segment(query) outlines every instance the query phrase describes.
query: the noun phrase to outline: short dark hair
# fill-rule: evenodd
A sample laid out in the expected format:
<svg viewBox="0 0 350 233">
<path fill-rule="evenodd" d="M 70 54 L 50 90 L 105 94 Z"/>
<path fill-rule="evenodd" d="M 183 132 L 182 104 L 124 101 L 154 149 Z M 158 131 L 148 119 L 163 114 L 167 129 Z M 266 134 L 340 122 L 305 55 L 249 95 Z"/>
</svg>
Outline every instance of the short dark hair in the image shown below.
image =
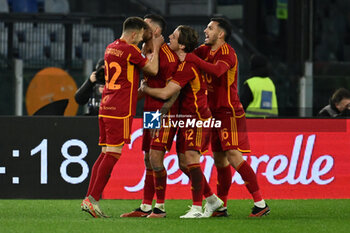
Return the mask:
<svg viewBox="0 0 350 233">
<path fill-rule="evenodd" d="M 145 29 L 145 30 L 149 28 L 148 24 L 141 18 L 139 17 L 129 17 L 124 21 L 123 26 L 123 32 L 127 30 L 138 30 Z"/>
<path fill-rule="evenodd" d="M 187 53 L 189 53 L 193 51 L 197 46 L 198 42 L 198 33 L 192 28 L 188 26 L 184 25 L 180 25 L 177 29 L 179 30 L 179 34 L 178 43 L 184 45 L 185 47 L 184 51 Z"/>
<path fill-rule="evenodd" d="M 225 31 L 225 40 L 226 42 L 230 39 L 231 35 L 232 27 L 231 23 L 226 19 L 221 17 L 213 17 L 215 18 L 211 18 L 211 21 L 217 22 L 219 27 Z"/>
<path fill-rule="evenodd" d="M 165 32 L 166 31 L 166 27 L 167 25 L 165 20 L 161 15 L 153 14 L 148 14 L 144 16 L 144 19 L 149 19 L 153 21 L 151 22 L 154 22 L 160 26 L 162 30 L 162 32 Z"/>
<path fill-rule="evenodd" d="M 334 93 L 331 98 L 331 103 L 336 104 L 338 104 L 342 99 L 347 98 L 345 99 L 350 99 L 350 91 L 344 88 L 340 88 L 338 89 L 337 89 Z"/>
</svg>

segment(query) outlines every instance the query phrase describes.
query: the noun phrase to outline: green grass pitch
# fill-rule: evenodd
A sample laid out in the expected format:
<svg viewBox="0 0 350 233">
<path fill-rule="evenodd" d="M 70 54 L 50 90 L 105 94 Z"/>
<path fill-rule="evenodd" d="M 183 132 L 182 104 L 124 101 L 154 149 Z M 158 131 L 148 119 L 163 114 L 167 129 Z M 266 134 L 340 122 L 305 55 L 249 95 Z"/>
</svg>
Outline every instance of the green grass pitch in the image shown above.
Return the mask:
<svg viewBox="0 0 350 233">
<path fill-rule="evenodd" d="M 264 232 L 268 233 L 277 232 L 295 232 L 299 233 L 306 232 L 310 233 L 333 232 L 337 233 L 350 232 L 350 199 L 330 200 L 267 200 L 271 210 L 270 215 L 259 219 L 252 219 L 248 218 L 252 204 L 250 200 L 229 200 L 228 207 L 230 216 L 226 218 L 194 219 L 179 219 L 179 216 L 185 213 L 191 203 L 190 200 L 166 200 L 167 217 L 163 219 L 131 218 L 120 218 L 119 215 L 138 207 L 140 200 L 101 200 L 101 208 L 112 217 L 108 219 L 94 219 L 88 214 L 80 210 L 81 200 L 10 200 L 0 199 L 0 232 L 8 233 L 15 232 L 26 233 L 55 232 L 70 233 L 89 232 L 98 233 L 102 232 L 141 233 L 203 233 L 207 232 L 214 233 L 230 232 L 235 233 L 247 232 L 256 233 Z"/>
</svg>

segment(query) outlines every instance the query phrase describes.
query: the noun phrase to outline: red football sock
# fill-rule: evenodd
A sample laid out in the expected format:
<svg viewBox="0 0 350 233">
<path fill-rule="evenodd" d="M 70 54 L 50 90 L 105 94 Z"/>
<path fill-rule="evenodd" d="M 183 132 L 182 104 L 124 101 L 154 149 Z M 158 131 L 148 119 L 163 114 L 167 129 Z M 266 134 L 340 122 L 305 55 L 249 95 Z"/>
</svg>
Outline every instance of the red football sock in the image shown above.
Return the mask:
<svg viewBox="0 0 350 233">
<path fill-rule="evenodd" d="M 154 186 L 154 181 L 153 170 L 151 169 L 146 169 L 146 174 L 144 184 L 143 197 L 142 204 L 145 204 L 152 205 L 152 203 L 155 191 Z"/>
<path fill-rule="evenodd" d="M 118 160 L 121 155 L 122 154 L 111 152 L 106 152 L 106 154 L 99 167 L 97 172 L 97 176 L 94 185 L 90 194 L 96 201 L 100 201 L 99 200 L 104 189 L 108 181 L 112 171 L 115 164 Z"/>
<path fill-rule="evenodd" d="M 193 205 L 201 206 L 202 205 L 203 185 L 203 174 L 199 163 L 194 163 L 196 164 L 192 164 L 188 165 L 188 167 L 190 174 L 191 181 L 192 185 L 191 184 L 192 195 Z"/>
<path fill-rule="evenodd" d="M 203 196 L 206 198 L 212 195 L 213 195 L 213 193 L 204 175 L 203 178 L 203 183 L 204 187 L 203 192 Z M 182 168 L 182 172 L 185 174 L 191 179 L 190 177 L 190 173 L 189 173 L 188 169 L 183 170 Z"/>
<path fill-rule="evenodd" d="M 231 165 L 227 165 L 229 166 L 217 168 L 217 181 L 218 179 L 217 188 L 217 192 L 218 196 L 224 203 L 224 207 L 228 206 L 227 205 L 227 199 L 230 187 L 231 187 L 232 181 L 232 176 Z"/>
<path fill-rule="evenodd" d="M 156 203 L 160 204 L 164 203 L 165 197 L 166 188 L 167 174 L 165 169 L 160 170 L 162 171 L 154 171 L 155 193 L 156 191 L 157 199 Z"/>
<path fill-rule="evenodd" d="M 248 190 L 251 194 L 254 200 L 254 202 L 257 202 L 262 200 L 261 194 L 260 193 L 256 175 L 250 165 L 245 161 L 244 161 L 238 166 L 237 171 L 241 176 L 245 183 Z"/>
<path fill-rule="evenodd" d="M 182 172 L 186 175 L 187 175 L 190 180 L 190 173 L 188 169 L 188 168 L 184 169 L 181 169 Z"/>
<path fill-rule="evenodd" d="M 206 198 L 212 195 L 213 195 L 213 193 L 204 175 L 203 176 L 203 196 Z"/>
<path fill-rule="evenodd" d="M 102 151 L 99 156 L 95 162 L 93 166 L 91 171 L 91 175 L 88 189 L 86 196 L 89 196 L 90 194 L 96 179 L 98 168 L 103 159 L 105 155 L 104 151 L 103 153 Z"/>
</svg>

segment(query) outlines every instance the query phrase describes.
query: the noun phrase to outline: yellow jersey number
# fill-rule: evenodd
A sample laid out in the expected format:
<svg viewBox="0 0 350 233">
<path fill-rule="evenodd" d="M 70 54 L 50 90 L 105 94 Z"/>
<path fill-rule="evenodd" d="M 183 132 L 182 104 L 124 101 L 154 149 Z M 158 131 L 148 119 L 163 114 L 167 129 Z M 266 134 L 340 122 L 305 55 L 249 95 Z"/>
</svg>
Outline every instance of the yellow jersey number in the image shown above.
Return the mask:
<svg viewBox="0 0 350 233">
<path fill-rule="evenodd" d="M 113 90 L 117 90 L 121 88 L 120 84 L 116 84 L 116 82 L 121 73 L 121 66 L 116 62 L 111 62 L 109 65 L 106 60 L 105 63 L 105 68 L 106 66 L 105 73 L 105 84 L 107 89 Z M 109 76 L 109 74 L 112 69 L 115 69 L 115 71 L 110 81 L 108 80 Z"/>
</svg>

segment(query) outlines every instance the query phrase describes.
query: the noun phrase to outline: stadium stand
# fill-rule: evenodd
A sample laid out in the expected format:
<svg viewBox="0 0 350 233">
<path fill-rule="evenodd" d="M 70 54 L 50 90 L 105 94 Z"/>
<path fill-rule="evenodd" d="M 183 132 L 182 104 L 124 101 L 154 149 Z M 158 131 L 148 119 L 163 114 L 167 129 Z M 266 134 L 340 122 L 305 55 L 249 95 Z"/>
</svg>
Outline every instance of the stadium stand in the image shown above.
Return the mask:
<svg viewBox="0 0 350 233">
<path fill-rule="evenodd" d="M 38 4 L 37 0 L 9 0 L 9 5 L 10 5 L 12 9 L 12 12 L 31 13 L 37 13 L 38 11 Z"/>
<path fill-rule="evenodd" d="M 7 56 L 7 51 L 8 47 L 7 44 L 8 36 L 8 32 L 7 28 L 1 28 L 0 26 L 0 59 L 5 59 Z"/>
<path fill-rule="evenodd" d="M 45 0 L 44 3 L 44 12 L 47 13 L 57 13 L 68 14 L 70 11 L 69 4 L 67 0 Z"/>
<path fill-rule="evenodd" d="M 161 0 L 135 0 L 103 1 L 103 5 L 96 1 L 87 1 L 82 5 L 82 0 L 49 0 L 18 0 L 0 0 L 0 69 L 12 68 L 13 58 L 23 58 L 24 68 L 27 72 L 49 66 L 57 66 L 73 72 L 81 73 L 84 62 L 88 59 L 95 63 L 99 57 L 103 56 L 104 47 L 120 35 L 122 22 L 127 16 L 134 15 L 142 16 L 148 13 L 160 13 L 167 16 L 168 27 L 165 37 L 174 30 L 177 25 L 184 24 L 194 27 L 199 33 L 200 41 L 204 40 L 204 30 L 210 17 L 208 0 L 169 0 L 165 6 Z M 285 94 L 290 90 L 298 90 L 296 81 L 302 71 L 302 62 L 293 60 L 297 55 L 298 47 L 287 51 L 287 46 L 281 46 L 289 41 L 294 46 L 300 42 L 292 36 L 288 36 L 288 40 L 281 35 L 286 35 L 286 25 L 275 17 L 276 12 L 271 1 L 258 1 L 261 7 L 255 8 L 242 0 L 216 0 L 216 7 L 233 6 L 256 9 L 256 17 L 249 19 L 232 19 L 234 28 L 233 38 L 230 42 L 237 52 L 240 66 L 240 82 L 244 82 L 244 78 L 249 70 L 249 58 L 252 53 L 260 52 L 268 55 L 275 70 L 278 85 Z M 314 92 L 318 99 L 313 106 L 323 106 L 328 99 L 321 94 L 326 91 L 331 92 L 335 85 L 349 85 L 346 65 L 339 62 L 348 62 L 350 58 L 350 21 L 348 15 L 350 4 L 348 0 L 326 1 L 314 1 L 315 24 L 314 29 L 314 52 L 315 67 Z M 297 91 L 294 93 L 281 95 L 280 101 L 292 109 L 297 105 Z M 185 4 L 199 5 L 190 12 L 175 9 L 181 8 Z M 296 114 L 295 110 L 285 109 L 286 114 Z M 333 86 L 323 84 L 326 76 Z M 55 11 L 55 4 L 67 5 Z M 341 76 L 341 81 L 333 82 L 334 77 Z M 249 30 L 253 24 L 252 31 L 258 33 L 250 35 Z M 17 8 L 17 2 L 23 2 L 23 6 Z M 246 26 L 244 20 L 254 22 Z M 295 29 L 288 33 L 302 33 Z M 294 17 L 299 16 L 296 9 Z M 23 12 L 20 14 L 12 14 L 12 12 Z M 289 55 L 289 63 L 285 62 Z M 142 7 L 143 2 L 149 3 Z M 339 73 L 333 74 L 334 69 Z M 293 2 L 298 9 L 299 5 Z M 44 39 L 37 40 L 38 36 Z"/>
<path fill-rule="evenodd" d="M 0 13 L 7 13 L 9 12 L 9 8 L 7 0 L 0 0 Z"/>
</svg>

